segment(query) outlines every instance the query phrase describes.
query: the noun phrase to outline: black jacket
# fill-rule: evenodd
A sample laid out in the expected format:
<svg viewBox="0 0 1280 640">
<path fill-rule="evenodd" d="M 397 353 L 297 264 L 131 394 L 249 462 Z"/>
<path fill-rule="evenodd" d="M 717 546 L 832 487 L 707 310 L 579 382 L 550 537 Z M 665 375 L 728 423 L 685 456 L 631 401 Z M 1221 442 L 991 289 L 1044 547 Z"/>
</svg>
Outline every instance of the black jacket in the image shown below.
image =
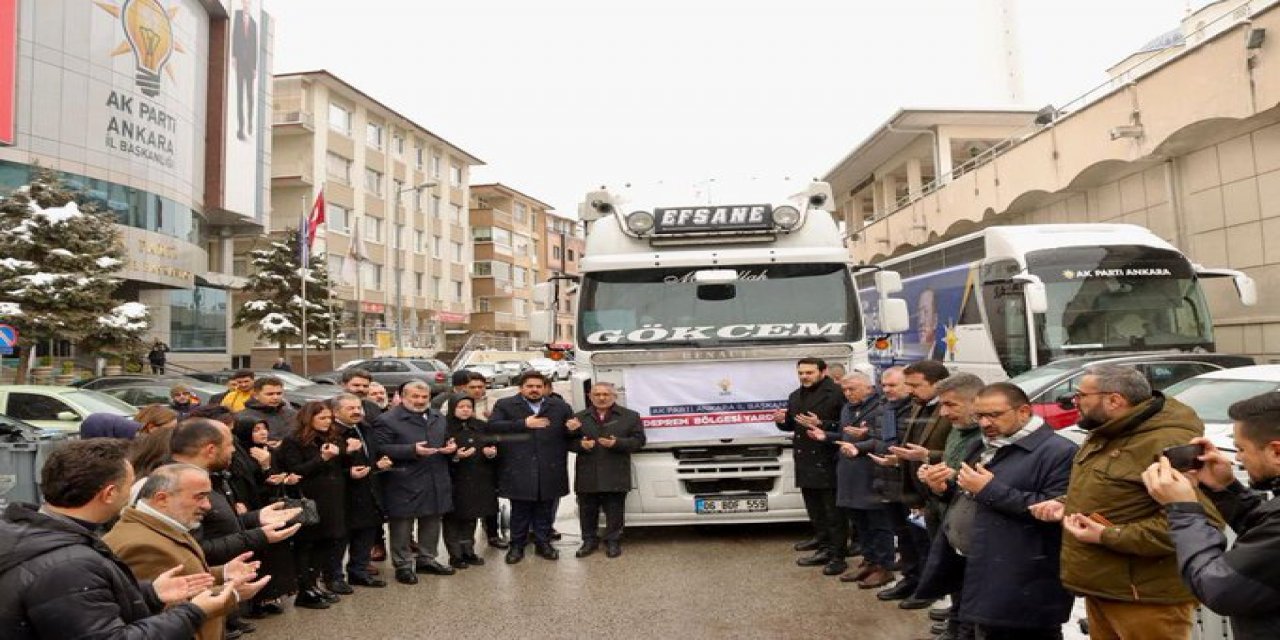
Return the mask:
<svg viewBox="0 0 1280 640">
<path fill-rule="evenodd" d="M 444 417 L 430 408 L 424 413 L 412 412 L 402 405 L 384 412 L 376 421 L 372 432 L 374 447 L 379 456 L 387 455 L 395 465 L 387 472 L 382 474 L 383 504 L 389 518 L 408 518 L 444 514 L 452 510 L 452 489 L 449 474 L 449 457 L 439 453 L 419 458 L 415 450 L 415 443 L 424 442 L 431 448 L 442 448 L 448 439 Z"/>
<path fill-rule="evenodd" d="M 320 522 L 302 527 L 296 537 L 300 541 L 343 539 L 347 534 L 346 512 L 346 490 L 349 464 L 345 447 L 345 439 L 339 439 L 334 443 L 339 449 L 338 455 L 326 461 L 321 454 L 322 441 L 318 438 L 305 445 L 293 435 L 283 440 L 277 451 L 281 470 L 299 475 L 301 479 L 293 489 L 297 496 L 309 498 L 315 502 L 320 518 Z"/>
<path fill-rule="evenodd" d="M 643 447 L 646 440 L 639 413 L 615 404 L 610 410 L 603 424 L 598 419 L 594 407 L 580 412 L 575 415 L 582 424 L 578 437 L 569 441 L 570 449 L 576 453 L 574 489 L 576 493 L 626 493 L 632 489 L 631 453 Z M 602 447 L 597 440 L 603 436 L 616 437 L 616 444 L 611 448 Z M 585 437 L 597 441 L 589 451 L 581 445 Z"/>
<path fill-rule="evenodd" d="M 269 544 L 265 533 L 260 528 L 257 510 L 239 516 L 234 509 L 234 495 L 223 472 L 212 472 L 210 478 L 213 490 L 210 495 L 211 510 L 205 514 L 200 527 L 193 532 L 202 549 L 210 566 L 222 565 L 246 551 L 263 552 Z"/>
<path fill-rule="evenodd" d="M 463 519 L 484 517 L 498 513 L 497 486 L 497 459 L 485 458 L 482 448 L 495 444 L 488 432 L 488 427 L 485 421 L 472 418 L 464 422 L 455 418 L 448 421 L 448 437 L 454 439 L 459 448 L 476 448 L 475 454 L 465 459 L 454 456 L 451 460 L 450 470 L 453 493 L 453 512 L 450 516 Z"/>
<path fill-rule="evenodd" d="M 375 464 L 378 457 L 372 441 L 372 429 L 366 421 L 353 426 L 345 426 L 335 421 L 335 427 L 343 428 L 343 438 L 356 438 L 362 440 L 362 448 L 358 451 L 345 456 L 347 471 L 345 479 L 347 488 L 346 517 L 348 529 L 379 528 L 385 521 L 385 514 L 381 502 L 379 479 Z M 350 478 L 349 468 L 356 466 L 370 466 L 370 473 L 361 479 Z"/>
<path fill-rule="evenodd" d="M 882 415 L 886 409 L 886 398 L 877 392 L 857 405 L 846 402 L 835 430 L 827 434 L 829 439 L 854 443 L 859 453 L 854 459 L 840 454 L 837 463 L 837 505 L 844 508 L 859 509 L 881 508 L 884 504 L 882 492 L 883 476 L 881 469 L 867 454 L 885 455 L 888 446 L 893 442 L 885 439 L 882 432 Z M 856 438 L 843 432 L 846 426 L 858 427 L 865 424 L 868 429 L 867 436 Z"/>
<path fill-rule="evenodd" d="M 240 413 L 240 417 L 245 418 L 250 417 L 268 423 L 270 438 L 282 440 L 296 431 L 296 412 L 286 400 L 274 407 L 263 405 L 251 397 L 245 404 L 244 410 Z"/>
<path fill-rule="evenodd" d="M 1067 621 L 1074 601 L 1059 580 L 1062 526 L 1036 520 L 1028 510 L 1031 505 L 1065 494 L 1077 446 L 1043 423 L 1034 433 L 999 449 L 986 468 L 996 476 L 975 496 L 969 553 L 963 559 L 955 552 L 944 530 L 934 537 L 917 597 L 939 597 L 962 589 L 964 596 L 957 616 L 961 621 L 999 627 L 1022 628 L 1056 627 Z M 963 458 L 973 467 L 984 447 L 982 438 L 972 441 Z M 954 487 L 944 497 L 954 499 Z"/>
<path fill-rule="evenodd" d="M 148 581 L 140 585 L 126 565 L 94 534 L 78 524 L 40 513 L 35 505 L 16 503 L 9 505 L 0 521 L 0 638 L 7 640 L 82 638 L 125 640 L 191 639 L 205 619 L 204 613 L 189 602 L 165 608 Z"/>
<path fill-rule="evenodd" d="M 1237 640 L 1270 639 L 1280 637 L 1280 535 L 1280 498 L 1266 499 L 1265 495 L 1235 483 L 1222 492 L 1205 490 L 1238 537 L 1228 551 L 1226 537 L 1207 518 L 1203 506 L 1198 503 L 1173 503 L 1167 508 L 1170 527 L 1182 579 L 1201 602 L 1220 615 L 1229 616 L 1234 636 Z M 1272 492 L 1280 488 L 1280 483 L 1273 479 L 1266 488 Z"/>
<path fill-rule="evenodd" d="M 776 425 L 780 430 L 794 432 L 793 448 L 795 481 L 798 488 L 807 489 L 836 489 L 836 467 L 838 448 L 829 437 L 825 442 L 809 438 L 808 430 L 795 421 L 796 414 L 811 412 L 821 418 L 823 431 L 835 431 L 845 402 L 840 386 L 827 376 L 811 387 L 801 387 L 789 394 L 785 421 Z"/>
<path fill-rule="evenodd" d="M 540 414 L 550 420 L 550 426 L 542 429 L 528 429 L 524 420 L 533 414 L 523 396 L 517 395 L 498 400 L 494 405 L 489 420 L 489 429 L 496 434 L 511 434 L 501 439 L 499 447 L 499 495 L 514 500 L 539 501 L 551 500 L 567 495 L 569 491 L 567 460 L 569 439 L 579 437 L 566 429 L 565 423 L 573 415 L 570 406 L 556 396 L 543 397 Z"/>
</svg>

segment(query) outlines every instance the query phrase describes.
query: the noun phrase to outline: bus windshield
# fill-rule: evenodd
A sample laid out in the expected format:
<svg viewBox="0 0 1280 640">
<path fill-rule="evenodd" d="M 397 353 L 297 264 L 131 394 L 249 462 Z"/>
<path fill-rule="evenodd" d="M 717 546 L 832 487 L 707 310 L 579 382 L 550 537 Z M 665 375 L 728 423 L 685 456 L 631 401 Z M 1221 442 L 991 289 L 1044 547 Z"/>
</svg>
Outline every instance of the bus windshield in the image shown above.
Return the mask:
<svg viewBox="0 0 1280 640">
<path fill-rule="evenodd" d="M 1102 246 L 1098 247 L 1071 247 L 1032 252 L 1027 255 L 1027 269 L 1044 280 L 1048 301 L 1048 313 L 1036 315 L 1039 362 L 1046 362 L 1060 357 L 1100 351 L 1127 351 L 1149 349 L 1212 347 L 1213 339 L 1210 319 L 1201 288 L 1188 261 L 1178 252 L 1144 246 Z"/>
<path fill-rule="evenodd" d="M 620 348 L 842 342 L 852 342 L 862 338 L 862 327 L 849 271 L 845 264 L 773 264 L 713 267 L 738 271 L 737 279 L 726 283 L 695 283 L 696 270 L 687 267 L 598 272 L 584 275 L 579 300 L 579 336 L 581 348 L 588 351 Z"/>
</svg>

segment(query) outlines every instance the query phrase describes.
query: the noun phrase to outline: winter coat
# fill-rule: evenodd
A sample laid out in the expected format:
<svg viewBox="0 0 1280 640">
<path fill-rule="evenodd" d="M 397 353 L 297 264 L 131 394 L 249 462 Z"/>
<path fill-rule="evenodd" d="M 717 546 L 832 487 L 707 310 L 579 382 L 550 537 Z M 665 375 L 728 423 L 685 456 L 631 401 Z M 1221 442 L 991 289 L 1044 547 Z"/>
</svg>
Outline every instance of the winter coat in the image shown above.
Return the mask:
<svg viewBox="0 0 1280 640">
<path fill-rule="evenodd" d="M 525 419 L 534 415 L 523 396 L 517 395 L 498 400 L 494 405 L 489 420 L 489 430 L 500 435 L 499 454 L 499 495 L 513 500 L 540 501 L 552 500 L 567 495 L 569 491 L 567 464 L 569 440 L 579 436 L 567 430 L 565 423 L 573 415 L 570 406 L 558 397 L 548 396 L 542 399 L 540 415 L 549 419 L 550 426 L 540 429 L 528 429 Z"/>
<path fill-rule="evenodd" d="M 238 416 L 244 418 L 250 417 L 268 424 L 270 438 L 274 440 L 282 440 L 295 432 L 297 427 L 296 418 L 296 410 L 286 401 L 282 401 L 280 405 L 274 407 L 261 404 L 256 399 L 250 398 L 245 404 L 244 410 Z"/>
<path fill-rule="evenodd" d="M 456 419 L 449 420 L 448 437 L 454 439 L 460 449 L 470 447 L 476 448 L 475 454 L 467 458 L 452 457 L 449 466 L 452 484 L 454 509 L 451 516 L 462 519 L 481 518 L 498 513 L 497 486 L 497 458 L 491 459 L 484 456 L 482 448 L 494 444 L 485 421 L 472 418 L 464 422 Z"/>
<path fill-rule="evenodd" d="M 628 493 L 632 488 L 632 475 L 631 454 L 644 446 L 646 439 L 639 413 L 615 404 L 609 410 L 603 425 L 593 407 L 574 415 L 581 423 L 579 437 L 569 440 L 569 447 L 576 454 L 574 490 L 577 494 L 592 493 Z M 611 448 L 602 447 L 597 440 L 605 435 L 617 438 L 615 445 Z M 598 442 L 589 450 L 582 446 L 582 440 L 589 438 Z"/>
<path fill-rule="evenodd" d="M 373 447 L 370 426 L 364 422 L 351 426 L 345 426 L 335 422 L 334 426 L 343 429 L 343 438 L 356 438 L 362 441 L 362 448 L 356 452 L 345 456 L 347 470 L 346 481 L 346 520 L 348 529 L 380 528 L 385 521 L 385 514 L 381 501 L 379 478 L 375 464 L 378 456 Z M 356 479 L 350 477 L 350 468 L 357 466 L 370 466 L 370 471 L 364 478 Z"/>
<path fill-rule="evenodd" d="M 235 497 L 230 488 L 225 473 L 212 471 L 210 478 L 213 490 L 210 495 L 211 510 L 205 515 L 200 526 L 194 534 L 201 546 L 207 561 L 215 565 L 224 564 L 247 550 L 261 554 L 269 545 L 265 533 L 261 530 L 257 511 L 250 511 L 244 514 L 236 514 L 234 506 Z"/>
<path fill-rule="evenodd" d="M 327 461 L 321 456 L 321 447 L 324 442 L 318 436 L 308 444 L 293 436 L 285 438 L 277 450 L 281 470 L 301 476 L 301 480 L 291 489 L 286 489 L 286 493 L 294 497 L 310 498 L 315 502 L 320 518 L 319 523 L 303 526 L 296 536 L 298 541 L 334 540 L 345 538 L 347 533 L 346 511 L 347 457 L 344 438 L 335 441 L 340 453 Z"/>
<path fill-rule="evenodd" d="M 131 507 L 124 510 L 119 520 L 103 540 L 130 569 L 137 579 L 152 580 L 175 566 L 183 566 L 180 576 L 211 572 L 220 579 L 222 569 L 211 570 L 197 541 L 187 532 L 178 531 L 173 526 L 135 508 Z M 207 618 L 196 634 L 196 640 L 220 640 L 223 636 L 225 618 L 221 616 Z"/>
<path fill-rule="evenodd" d="M 794 433 L 793 446 L 794 472 L 796 487 L 804 489 L 835 489 L 838 448 L 830 438 L 824 441 L 815 440 L 808 435 L 808 429 L 795 421 L 795 415 L 810 412 L 821 418 L 823 431 L 835 431 L 845 401 L 839 385 L 829 378 L 825 377 L 811 387 L 801 386 L 789 395 L 784 422 L 777 423 L 778 429 Z"/>
<path fill-rule="evenodd" d="M 242 503 L 250 510 L 256 510 L 261 508 L 272 501 L 268 499 L 266 478 L 271 472 L 260 465 L 238 441 L 228 470 L 230 474 L 227 480 L 234 502 Z"/>
<path fill-rule="evenodd" d="M 828 439 L 854 443 L 859 455 L 851 458 L 838 454 L 837 467 L 837 506 L 850 509 L 871 509 L 884 507 L 883 497 L 877 486 L 880 467 L 867 454 L 884 455 L 890 443 L 884 439 L 881 426 L 883 414 L 886 410 L 886 398 L 877 392 L 858 404 L 845 403 L 836 430 L 828 433 Z M 857 427 L 865 423 L 869 432 L 859 439 L 842 431 L 846 427 Z"/>
<path fill-rule="evenodd" d="M 104 640 L 184 640 L 193 637 L 205 620 L 205 614 L 193 604 L 185 603 L 165 608 L 149 582 L 139 583 L 127 566 L 116 557 L 110 548 L 85 527 L 65 519 L 40 513 L 34 504 L 11 503 L 0 518 L 0 639 L 24 640 L 91 637 Z"/>
<path fill-rule="evenodd" d="M 934 464 L 942 461 L 945 450 L 945 445 L 951 430 L 951 422 L 940 415 L 940 405 L 936 400 L 929 404 L 916 403 L 905 423 L 898 423 L 899 442 L 919 445 L 929 449 L 928 463 Z M 917 473 L 923 462 L 901 461 L 898 467 L 902 485 L 902 502 L 910 507 L 917 508 L 924 507 L 926 498 L 932 495 L 927 486 L 919 481 Z"/>
<path fill-rule="evenodd" d="M 1237 482 L 1220 492 L 1210 490 L 1206 492 L 1238 537 L 1228 551 L 1226 537 L 1210 521 L 1200 503 L 1175 503 L 1168 505 L 1168 516 L 1182 578 L 1200 602 L 1218 614 L 1229 617 L 1235 640 L 1267 640 L 1280 637 L 1280 564 L 1276 561 L 1280 554 L 1280 499 L 1247 489 Z M 1280 483 L 1273 479 L 1264 486 L 1273 493 L 1280 488 Z"/>
<path fill-rule="evenodd" d="M 1067 621 L 1074 600 L 1059 581 L 1059 551 L 1063 535 L 1060 524 L 1037 521 L 1028 510 L 1031 505 L 1060 496 L 1066 490 L 1076 446 L 1043 423 L 1036 431 L 999 449 L 986 468 L 996 476 L 973 499 L 974 512 L 968 554 L 962 558 L 955 552 L 944 528 L 934 537 L 917 597 L 934 598 L 962 590 L 964 595 L 958 615 L 960 621 L 999 627 L 1024 628 L 1056 627 Z M 970 440 L 961 459 L 974 466 L 985 446 L 982 439 Z M 958 489 L 953 486 L 947 494 L 953 500 Z"/>
<path fill-rule="evenodd" d="M 123 416 L 105 413 L 96 413 L 88 415 L 80 425 L 80 439 L 102 438 L 134 439 L 137 433 L 141 428 L 141 424 Z"/>
<path fill-rule="evenodd" d="M 448 439 L 444 418 L 432 409 L 418 414 L 401 405 L 385 412 L 375 422 L 372 434 L 375 449 L 379 456 L 386 455 L 395 465 L 382 475 L 382 502 L 389 518 L 409 518 L 444 514 L 452 510 L 452 488 L 449 476 L 448 457 L 439 453 L 420 457 L 415 450 L 415 443 L 424 442 L 431 448 L 442 448 Z"/>
<path fill-rule="evenodd" d="M 1194 601 L 1191 592 L 1182 584 L 1165 510 L 1148 494 L 1140 475 L 1166 447 L 1183 444 L 1203 434 L 1203 423 L 1190 407 L 1156 392 L 1155 396 L 1092 431 L 1075 457 L 1065 505 L 1065 513 L 1100 514 L 1116 525 L 1103 531 L 1101 544 L 1080 543 L 1071 535 L 1064 536 L 1061 557 L 1063 585 L 1074 592 L 1113 600 L 1151 604 L 1184 603 Z M 1207 497 L 1199 496 L 1216 524 L 1222 521 Z"/>
</svg>

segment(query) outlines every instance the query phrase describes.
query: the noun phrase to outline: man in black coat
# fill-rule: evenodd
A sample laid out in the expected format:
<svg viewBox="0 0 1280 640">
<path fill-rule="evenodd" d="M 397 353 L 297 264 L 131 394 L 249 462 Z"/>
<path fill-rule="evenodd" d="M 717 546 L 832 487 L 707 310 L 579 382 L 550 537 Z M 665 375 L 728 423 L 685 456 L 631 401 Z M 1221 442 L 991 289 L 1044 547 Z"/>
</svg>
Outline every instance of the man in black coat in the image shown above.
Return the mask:
<svg viewBox="0 0 1280 640">
<path fill-rule="evenodd" d="M 362 404 L 363 419 L 367 425 L 371 425 L 380 415 L 384 411 L 377 403 L 367 397 L 373 381 L 371 374 L 366 369 L 350 368 L 344 371 L 341 378 L 343 388 L 345 392 L 353 395 L 360 399 Z"/>
<path fill-rule="evenodd" d="M 794 433 L 793 449 L 795 481 L 803 496 L 807 513 L 814 530 L 814 539 L 794 545 L 797 551 L 816 551 L 813 555 L 800 558 L 796 561 L 799 566 L 824 566 L 824 575 L 839 575 L 848 568 L 844 557 L 847 550 L 848 526 L 836 503 L 836 468 L 838 448 L 833 438 L 827 438 L 825 433 L 836 431 L 844 401 L 839 385 L 825 375 L 827 365 L 822 359 L 805 357 L 797 362 L 797 374 L 802 385 L 790 394 L 786 408 L 776 410 L 773 417 L 778 429 Z"/>
<path fill-rule="evenodd" d="M 579 436 L 567 428 L 566 423 L 572 416 L 572 410 L 567 403 L 550 393 L 550 383 L 546 376 L 532 369 L 519 377 L 519 394 L 496 401 L 490 416 L 489 429 L 500 436 L 499 449 L 499 495 L 511 501 L 511 539 L 506 561 L 510 565 L 523 560 L 525 547 L 531 532 L 537 555 L 549 560 L 558 559 L 558 552 L 551 543 L 556 507 L 560 498 L 568 494 L 567 454 L 569 440 Z"/>
<path fill-rule="evenodd" d="M 854 524 L 863 548 L 863 560 L 857 571 L 840 576 L 841 581 L 858 583 L 860 588 L 877 588 L 893 580 L 893 533 L 883 496 L 876 486 L 879 468 L 867 454 L 885 455 L 888 447 L 897 440 L 885 438 L 881 424 L 887 401 L 877 390 L 871 377 L 857 371 L 844 375 L 840 384 L 847 403 L 842 410 L 838 431 L 826 434 L 840 446 L 840 458 L 837 465 L 837 503 Z"/>
<path fill-rule="evenodd" d="M 296 412 L 284 398 L 284 382 L 275 377 L 265 377 L 254 379 L 252 398 L 246 402 L 244 410 L 239 413 L 243 417 L 252 417 L 258 420 L 268 422 L 269 436 L 272 440 L 281 440 L 297 431 Z"/>
<path fill-rule="evenodd" d="M 960 623 L 972 624 L 977 637 L 995 640 L 1060 640 L 1062 625 L 1068 620 L 1073 600 L 1059 579 L 1062 528 L 1055 523 L 1040 522 L 1031 514 L 1030 506 L 1065 494 L 1077 446 L 1035 416 L 1027 395 L 1011 383 L 998 383 L 982 388 L 972 409 L 982 432 L 981 438 L 969 442 L 959 472 L 942 467 L 927 475 L 929 488 L 949 503 L 945 518 L 933 543 L 916 596 L 925 600 L 959 592 L 953 617 Z"/>
<path fill-rule="evenodd" d="M 338 593 L 343 593 L 342 586 L 384 587 L 387 583 L 370 575 L 368 571 L 373 547 L 376 543 L 386 518 L 375 473 L 390 469 L 394 465 L 389 457 L 378 455 L 372 446 L 370 428 L 364 420 L 364 402 L 354 394 L 344 393 L 329 400 L 336 427 L 342 430 L 344 439 L 359 441 L 359 450 L 349 454 L 349 475 L 346 506 L 347 544 L 346 584 L 329 584 L 329 590 Z M 341 550 L 329 568 L 330 582 L 342 582 Z"/>
<path fill-rule="evenodd" d="M 1207 438 L 1195 438 L 1190 442 L 1204 446 L 1203 468 L 1190 472 L 1238 537 L 1229 550 L 1224 534 L 1208 518 L 1204 508 L 1198 501 L 1194 484 L 1170 465 L 1166 456 L 1143 472 L 1143 480 L 1151 496 L 1167 508 L 1170 530 L 1183 583 L 1211 610 L 1229 618 L 1234 637 L 1241 640 L 1280 638 L 1280 515 L 1280 450 L 1280 392 L 1270 392 L 1234 403 L 1227 411 L 1234 424 L 1234 442 L 1238 448 L 1237 459 L 1247 472 L 1252 490 L 1246 488 L 1234 477 L 1232 461 Z"/>
<path fill-rule="evenodd" d="M 135 474 L 127 459 L 127 443 L 112 438 L 68 442 L 51 453 L 41 472 L 41 492 L 46 504 L 42 507 L 24 503 L 11 503 L 0 518 L 0 637 L 10 640 L 77 638 L 180 640 L 192 638 L 208 616 L 223 615 L 235 607 L 235 589 L 225 589 L 217 597 L 205 589 L 214 583 L 210 574 L 177 576 L 177 571 L 167 571 L 152 582 L 140 584 L 129 569 L 96 535 L 99 527 L 117 516 L 127 502 Z"/>
<path fill-rule="evenodd" d="M 446 576 L 455 574 L 455 570 L 439 562 L 436 557 L 441 538 L 442 516 L 452 510 L 452 488 L 449 469 L 449 459 L 458 447 L 448 436 L 444 417 L 429 407 L 430 389 L 426 382 L 415 380 L 402 385 L 402 404 L 380 415 L 373 428 L 373 447 L 380 456 L 387 456 L 394 463 L 383 479 L 383 504 L 390 521 L 391 554 L 397 581 L 407 585 L 418 583 L 415 572 Z M 418 552 L 413 554 L 410 547 L 416 524 Z"/>
<path fill-rule="evenodd" d="M 614 558 L 621 555 L 621 537 L 625 522 L 625 498 L 632 487 L 631 453 L 643 447 L 646 439 L 639 414 L 616 403 L 617 396 L 614 384 L 597 382 L 590 391 L 591 408 L 578 413 L 568 421 L 567 427 L 581 436 L 570 441 L 570 449 L 576 453 L 574 490 L 577 496 L 583 543 L 575 557 L 586 557 L 598 550 L 600 539 L 598 533 L 599 516 L 602 508 L 606 519 L 605 544 L 607 557 Z"/>
</svg>

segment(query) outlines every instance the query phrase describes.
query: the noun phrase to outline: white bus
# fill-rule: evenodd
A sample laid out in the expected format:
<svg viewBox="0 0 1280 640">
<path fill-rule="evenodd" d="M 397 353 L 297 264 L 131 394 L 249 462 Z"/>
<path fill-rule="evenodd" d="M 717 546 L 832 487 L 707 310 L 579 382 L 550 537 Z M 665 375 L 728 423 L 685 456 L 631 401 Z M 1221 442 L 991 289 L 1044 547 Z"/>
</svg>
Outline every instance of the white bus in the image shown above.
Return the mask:
<svg viewBox="0 0 1280 640">
<path fill-rule="evenodd" d="M 908 330 L 896 334 L 878 327 L 878 299 L 864 296 L 873 362 L 882 367 L 929 358 L 944 361 L 950 368 L 972 372 L 990 381 L 1002 380 L 1059 358 L 1089 353 L 1161 350 L 1214 350 L 1212 319 L 1200 283 L 1205 277 L 1233 277 L 1242 303 L 1252 305 L 1256 298 L 1253 280 L 1239 271 L 1206 268 L 1192 263 L 1178 249 L 1143 227 L 1123 224 L 1058 224 L 1046 225 L 995 226 L 892 259 L 875 266 L 902 276 L 902 296 L 911 312 Z M 870 272 L 858 276 L 859 288 L 865 291 L 871 286 Z"/>
<path fill-rule="evenodd" d="M 850 269 L 850 255 L 827 208 L 831 200 L 829 185 L 815 182 L 795 204 L 757 203 L 664 207 L 618 211 L 621 203 L 609 192 L 590 193 L 580 216 L 590 223 L 576 291 L 576 370 L 571 380 L 570 402 L 583 409 L 590 383 L 601 381 L 617 385 L 621 404 L 639 412 L 644 421 L 648 445 L 633 457 L 633 489 L 627 501 L 628 523 L 658 525 L 805 520 L 803 499 L 794 485 L 789 435 L 777 430 L 770 415 L 798 385 L 794 366 L 801 357 L 820 357 L 833 364 L 870 371 L 861 309 Z M 554 312 L 535 312 L 530 333 L 536 341 L 551 342 Z M 534 296 L 542 307 L 554 298 L 548 284 L 541 284 Z M 904 307 L 899 322 L 905 326 Z"/>
</svg>

